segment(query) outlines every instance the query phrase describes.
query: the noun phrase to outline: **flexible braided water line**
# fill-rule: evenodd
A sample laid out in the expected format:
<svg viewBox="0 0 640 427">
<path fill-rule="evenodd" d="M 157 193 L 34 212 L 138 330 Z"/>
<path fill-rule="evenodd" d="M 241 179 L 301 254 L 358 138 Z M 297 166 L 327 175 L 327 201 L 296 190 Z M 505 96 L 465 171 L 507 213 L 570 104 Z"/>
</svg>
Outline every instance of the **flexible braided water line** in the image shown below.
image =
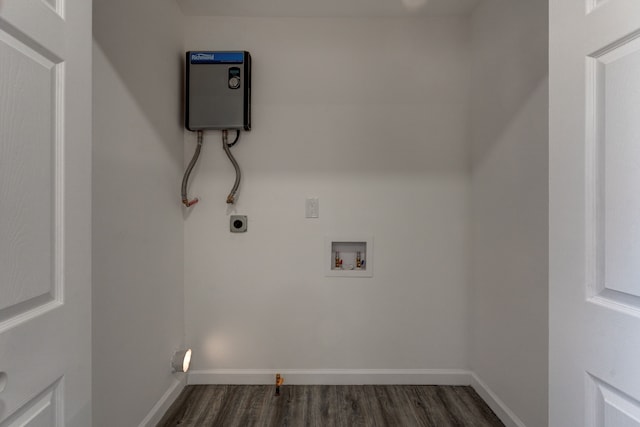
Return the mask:
<svg viewBox="0 0 640 427">
<path fill-rule="evenodd" d="M 182 197 L 182 202 L 186 207 L 190 207 L 195 204 L 198 203 L 199 199 L 195 198 L 191 200 L 188 199 L 187 192 L 188 183 L 189 177 L 199 157 L 203 142 L 203 131 L 198 129 L 197 134 L 197 146 L 194 154 L 185 172 L 182 183 L 182 189 L 181 193 Z"/>
<path fill-rule="evenodd" d="M 227 204 L 234 204 L 235 202 L 236 194 L 240 184 L 241 178 L 241 171 L 239 165 L 232 154 L 228 142 L 228 131 L 223 129 L 222 134 L 222 142 L 223 148 L 227 156 L 233 165 L 236 173 L 236 177 L 235 182 L 230 193 L 227 198 Z M 239 131 L 234 143 L 235 144 L 239 137 Z"/>
</svg>

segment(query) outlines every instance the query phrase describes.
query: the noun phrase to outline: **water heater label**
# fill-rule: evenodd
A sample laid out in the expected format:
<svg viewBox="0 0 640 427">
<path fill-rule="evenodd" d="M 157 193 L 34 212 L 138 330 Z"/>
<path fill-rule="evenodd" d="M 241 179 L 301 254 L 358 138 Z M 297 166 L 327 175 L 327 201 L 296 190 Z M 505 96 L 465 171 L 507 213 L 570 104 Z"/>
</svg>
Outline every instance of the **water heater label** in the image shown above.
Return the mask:
<svg viewBox="0 0 640 427">
<path fill-rule="evenodd" d="M 244 61 L 244 52 L 191 52 L 190 57 L 190 64 L 217 64 L 221 63 L 232 64 L 242 64 Z"/>
</svg>

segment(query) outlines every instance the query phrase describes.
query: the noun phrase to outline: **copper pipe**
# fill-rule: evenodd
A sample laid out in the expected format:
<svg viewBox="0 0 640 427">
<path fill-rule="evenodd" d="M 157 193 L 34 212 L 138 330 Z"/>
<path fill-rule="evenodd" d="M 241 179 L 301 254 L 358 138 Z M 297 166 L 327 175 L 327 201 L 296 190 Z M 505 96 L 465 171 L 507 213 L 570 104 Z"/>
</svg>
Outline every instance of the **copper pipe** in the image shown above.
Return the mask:
<svg viewBox="0 0 640 427">
<path fill-rule="evenodd" d="M 276 384 L 275 396 L 280 396 L 280 386 L 283 384 L 284 380 L 279 373 L 276 375 L 275 386 Z"/>
</svg>

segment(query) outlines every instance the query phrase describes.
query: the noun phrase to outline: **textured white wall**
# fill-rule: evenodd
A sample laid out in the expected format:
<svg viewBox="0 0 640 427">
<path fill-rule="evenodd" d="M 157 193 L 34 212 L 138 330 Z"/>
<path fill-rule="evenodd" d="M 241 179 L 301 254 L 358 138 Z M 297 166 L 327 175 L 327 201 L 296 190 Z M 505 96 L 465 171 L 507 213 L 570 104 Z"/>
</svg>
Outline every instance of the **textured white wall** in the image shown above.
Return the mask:
<svg viewBox="0 0 640 427">
<path fill-rule="evenodd" d="M 546 2 L 498 0 L 486 0 L 473 12 L 471 33 L 473 49 L 471 119 L 472 162 L 471 193 L 472 252 L 471 273 L 471 367 L 528 427 L 547 426 L 548 274 L 548 111 L 547 55 L 548 23 Z"/>
<path fill-rule="evenodd" d="M 249 50 L 253 56 L 253 128 L 233 150 L 243 169 L 244 178 L 235 212 L 250 216 L 247 234 L 230 234 L 226 197 L 234 179 L 233 170 L 222 151 L 219 132 L 209 132 L 190 192 L 202 199 L 187 217 L 185 229 L 185 292 L 187 343 L 195 348 L 194 369 L 247 368 L 463 368 L 467 366 L 468 321 L 467 316 L 467 225 L 468 221 L 467 130 L 469 64 L 468 21 L 462 18 L 402 19 L 186 18 L 186 49 Z M 373 234 L 375 241 L 374 278 L 328 278 L 323 276 L 324 236 L 340 234 Z M 320 219 L 304 219 L 304 201 L 309 196 L 320 197 Z M 186 132 L 185 159 L 193 154 L 195 135 Z"/>
<path fill-rule="evenodd" d="M 173 351 L 180 346 L 184 335 L 183 283 L 183 223 L 179 195 L 183 152 L 181 113 L 182 28 L 179 9 L 172 0 L 153 1 L 95 0 L 94 5 L 94 31 L 93 252 L 93 380 L 94 426 L 137 426 L 173 382 L 168 363 Z"/>
</svg>

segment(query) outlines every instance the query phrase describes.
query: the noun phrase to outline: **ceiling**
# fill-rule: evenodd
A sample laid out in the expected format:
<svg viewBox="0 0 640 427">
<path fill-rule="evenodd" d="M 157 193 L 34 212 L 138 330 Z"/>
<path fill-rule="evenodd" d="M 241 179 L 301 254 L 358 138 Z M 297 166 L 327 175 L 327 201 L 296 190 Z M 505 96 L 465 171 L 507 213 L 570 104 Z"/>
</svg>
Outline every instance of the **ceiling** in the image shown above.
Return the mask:
<svg viewBox="0 0 640 427">
<path fill-rule="evenodd" d="M 468 14 L 480 0 L 178 0 L 184 15 L 197 16 L 207 15 L 212 16 L 265 17 L 393 17 L 462 15 Z"/>
</svg>

